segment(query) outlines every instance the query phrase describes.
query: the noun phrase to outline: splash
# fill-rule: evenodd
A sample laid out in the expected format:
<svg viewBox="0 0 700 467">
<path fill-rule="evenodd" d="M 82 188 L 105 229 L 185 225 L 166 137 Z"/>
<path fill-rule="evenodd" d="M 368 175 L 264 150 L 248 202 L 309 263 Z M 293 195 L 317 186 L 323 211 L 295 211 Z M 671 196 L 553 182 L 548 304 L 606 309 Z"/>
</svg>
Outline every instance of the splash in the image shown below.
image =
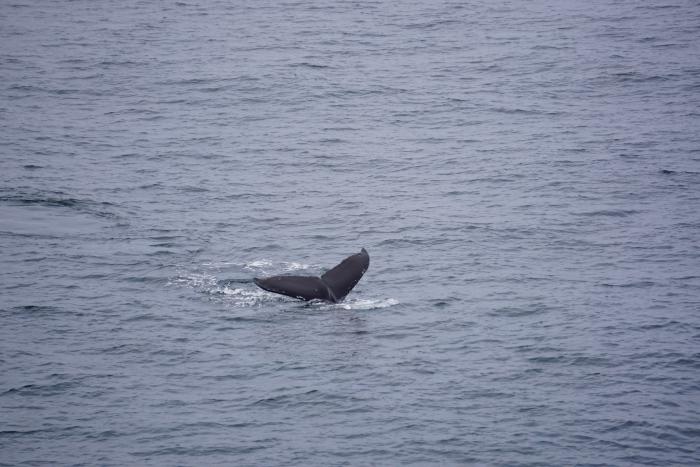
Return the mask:
<svg viewBox="0 0 700 467">
<path fill-rule="evenodd" d="M 304 302 L 263 291 L 252 284 L 252 275 L 264 275 L 270 273 L 283 273 L 309 269 L 310 265 L 294 262 L 273 263 L 265 258 L 244 263 L 230 262 L 205 262 L 193 271 L 181 270 L 177 277 L 170 279 L 166 285 L 190 288 L 212 300 L 221 301 L 236 307 L 257 307 L 265 304 L 280 303 L 297 303 L 304 306 Z M 311 302 L 312 306 L 330 310 L 368 310 L 381 309 L 396 305 L 400 302 L 393 298 L 349 298 L 341 303 Z M 231 266 L 239 271 L 235 275 L 251 275 L 250 280 L 224 279 L 218 277 L 224 273 L 230 277 L 227 271 L 231 272 Z"/>
<path fill-rule="evenodd" d="M 311 266 L 307 264 L 295 262 L 284 262 L 276 264 L 269 260 L 265 259 L 261 259 L 242 264 L 243 269 L 256 272 L 263 274 L 267 274 L 273 272 L 280 273 L 290 272 L 309 269 Z"/>
<path fill-rule="evenodd" d="M 188 286 L 199 290 L 211 286 L 216 285 L 216 279 L 213 275 L 201 273 L 182 273 L 177 277 L 169 280 L 165 286 L 180 285 Z"/>
<path fill-rule="evenodd" d="M 399 304 L 400 302 L 392 297 L 387 299 L 355 299 L 347 300 L 341 303 L 325 305 L 332 308 L 338 308 L 348 310 L 369 310 L 385 308 Z"/>
<path fill-rule="evenodd" d="M 243 265 L 245 269 L 251 270 L 260 269 L 272 266 L 272 262 L 268 260 L 262 259 L 264 260 L 257 260 L 247 263 Z"/>
<path fill-rule="evenodd" d="M 166 286 L 181 286 L 190 288 L 217 301 L 223 301 L 237 307 L 245 307 L 256 306 L 271 299 L 271 294 L 255 288 L 239 287 L 232 286 L 232 282 L 224 280 L 219 280 L 214 274 L 198 272 L 188 273 L 185 272 L 168 282 Z"/>
<path fill-rule="evenodd" d="M 241 288 L 236 288 L 224 287 L 213 293 L 219 293 L 223 295 L 234 305 L 243 307 L 260 305 L 262 303 L 269 300 L 269 294 L 261 290 L 253 290 Z"/>
</svg>

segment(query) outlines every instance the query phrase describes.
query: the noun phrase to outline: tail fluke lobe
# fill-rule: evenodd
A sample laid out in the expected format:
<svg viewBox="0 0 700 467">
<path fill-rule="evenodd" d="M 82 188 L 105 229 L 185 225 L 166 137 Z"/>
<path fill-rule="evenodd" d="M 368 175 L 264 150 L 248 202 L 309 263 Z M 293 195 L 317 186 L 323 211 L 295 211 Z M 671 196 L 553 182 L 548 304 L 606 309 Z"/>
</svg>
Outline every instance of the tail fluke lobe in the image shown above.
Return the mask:
<svg viewBox="0 0 700 467">
<path fill-rule="evenodd" d="M 267 291 L 305 300 L 319 299 L 326 300 L 330 299 L 327 287 L 318 277 L 308 276 L 275 276 L 267 278 L 254 278 L 255 284 Z"/>
<path fill-rule="evenodd" d="M 331 291 L 336 301 L 340 301 L 352 290 L 362 277 L 369 267 L 369 256 L 366 250 L 362 248 L 361 252 L 350 256 L 342 261 L 342 262 L 322 275 L 321 278 Z"/>
</svg>

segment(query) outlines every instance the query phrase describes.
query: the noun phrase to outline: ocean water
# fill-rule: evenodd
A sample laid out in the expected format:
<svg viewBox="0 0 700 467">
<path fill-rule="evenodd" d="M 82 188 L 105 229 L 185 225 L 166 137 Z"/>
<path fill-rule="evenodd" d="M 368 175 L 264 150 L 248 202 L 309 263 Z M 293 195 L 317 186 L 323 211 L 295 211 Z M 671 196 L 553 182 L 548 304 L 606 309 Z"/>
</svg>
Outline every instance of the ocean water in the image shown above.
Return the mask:
<svg viewBox="0 0 700 467">
<path fill-rule="evenodd" d="M 700 465 L 700 8 L 695 1 L 494 2 L 298 1 L 7 1 L 0 2 L 0 465 L 237 465 L 241 466 L 440 465 L 554 466 L 571 465 Z M 370 269 L 345 302 L 335 305 L 295 301 L 256 289 L 251 278 L 271 274 L 318 274 L 363 247 L 372 255 Z"/>
</svg>

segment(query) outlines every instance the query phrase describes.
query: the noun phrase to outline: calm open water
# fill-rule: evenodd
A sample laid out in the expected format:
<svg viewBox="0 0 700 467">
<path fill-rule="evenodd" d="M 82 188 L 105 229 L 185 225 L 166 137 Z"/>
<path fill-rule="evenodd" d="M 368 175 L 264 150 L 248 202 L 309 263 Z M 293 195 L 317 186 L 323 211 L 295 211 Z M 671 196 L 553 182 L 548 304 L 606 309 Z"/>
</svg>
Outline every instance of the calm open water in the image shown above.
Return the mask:
<svg viewBox="0 0 700 467">
<path fill-rule="evenodd" d="M 5 465 L 563 465 L 699 465 L 700 459 L 700 11 L 697 1 L 493 2 L 43 1 L 0 2 L 0 464 Z M 369 271 L 343 305 L 307 304 L 257 290 L 252 277 L 278 273 L 317 274 L 365 246 L 372 257 Z"/>
</svg>

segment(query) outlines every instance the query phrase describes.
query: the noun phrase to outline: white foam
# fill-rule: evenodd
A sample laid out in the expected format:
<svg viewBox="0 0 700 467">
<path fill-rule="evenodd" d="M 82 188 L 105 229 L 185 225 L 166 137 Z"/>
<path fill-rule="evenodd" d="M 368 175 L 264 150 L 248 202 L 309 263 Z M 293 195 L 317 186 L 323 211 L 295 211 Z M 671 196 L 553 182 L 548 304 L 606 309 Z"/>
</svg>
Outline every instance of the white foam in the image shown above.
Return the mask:
<svg viewBox="0 0 700 467">
<path fill-rule="evenodd" d="M 199 289 L 215 285 L 216 283 L 216 277 L 210 274 L 198 273 L 191 273 L 183 275 L 182 274 L 175 278 L 170 280 L 166 285 L 184 285 Z"/>
<path fill-rule="evenodd" d="M 242 264 L 241 263 L 226 261 L 218 261 L 214 262 L 206 262 L 202 263 L 202 266 L 209 267 L 223 267 L 227 266 L 236 265 L 240 266 Z"/>
<path fill-rule="evenodd" d="M 260 260 L 257 260 L 243 264 L 243 268 L 250 270 L 255 270 L 272 266 L 272 262 L 268 260 L 264 259 Z"/>
<path fill-rule="evenodd" d="M 285 271 L 305 270 L 310 268 L 310 265 L 302 263 L 292 262 L 288 262 L 290 263 L 282 263 Z"/>
<path fill-rule="evenodd" d="M 332 306 L 348 310 L 370 310 L 390 307 L 399 304 L 399 301 L 393 298 L 386 299 L 355 299 L 347 300 L 341 303 L 332 305 Z"/>
<path fill-rule="evenodd" d="M 258 305 L 262 302 L 270 298 L 270 294 L 261 290 L 255 290 L 239 288 L 231 288 L 227 286 L 218 290 L 218 293 L 225 295 L 228 301 L 236 306 L 251 306 Z"/>
<path fill-rule="evenodd" d="M 310 268 L 310 265 L 297 262 L 287 262 L 275 263 L 267 259 L 261 259 L 242 264 L 243 269 L 263 274 L 276 274 L 301 270 L 305 270 Z"/>
</svg>

